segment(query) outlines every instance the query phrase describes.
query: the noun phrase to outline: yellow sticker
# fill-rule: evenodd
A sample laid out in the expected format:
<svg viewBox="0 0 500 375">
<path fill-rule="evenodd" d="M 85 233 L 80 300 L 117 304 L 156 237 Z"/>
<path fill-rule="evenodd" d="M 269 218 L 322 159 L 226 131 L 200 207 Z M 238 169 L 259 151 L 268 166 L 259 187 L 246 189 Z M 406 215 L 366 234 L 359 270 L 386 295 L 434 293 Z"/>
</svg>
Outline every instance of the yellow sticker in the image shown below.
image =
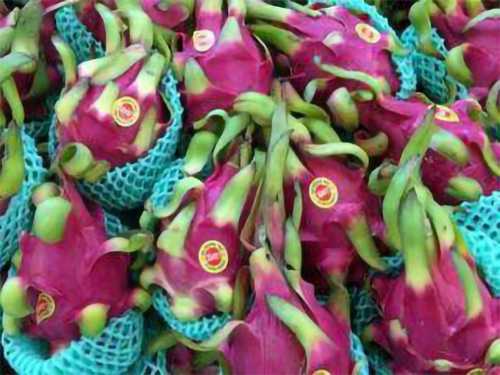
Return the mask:
<svg viewBox="0 0 500 375">
<path fill-rule="evenodd" d="M 465 375 L 485 375 L 486 373 L 487 372 L 483 369 L 480 368 L 476 368 L 471 370 Z"/>
<path fill-rule="evenodd" d="M 331 373 L 327 370 L 323 369 L 319 369 L 319 370 L 314 371 L 312 375 L 331 375 Z"/>
<path fill-rule="evenodd" d="M 194 48 L 199 52 L 205 52 L 209 50 L 215 43 L 215 37 L 214 33 L 210 30 L 205 29 L 203 30 L 198 30 L 194 31 L 192 39 Z"/>
<path fill-rule="evenodd" d="M 48 294 L 41 292 L 38 296 L 35 308 L 36 319 L 36 323 L 39 324 L 43 321 L 50 318 L 53 314 L 55 310 L 55 303 L 53 298 Z"/>
<path fill-rule="evenodd" d="M 311 182 L 309 186 L 309 195 L 312 202 L 317 206 L 321 208 L 329 208 L 333 207 L 336 203 L 338 199 L 338 190 L 336 185 L 329 179 L 325 177 L 318 177 Z"/>
<path fill-rule="evenodd" d="M 228 264 L 228 255 L 227 251 L 225 247 L 221 242 L 214 240 L 209 240 L 202 244 L 199 250 L 199 262 L 204 270 L 210 273 L 219 273 L 225 270 Z"/>
<path fill-rule="evenodd" d="M 112 111 L 112 115 L 114 120 L 117 125 L 124 127 L 130 127 L 136 123 L 140 116 L 140 107 L 137 101 L 133 98 L 128 96 L 124 96 L 116 100 L 113 104 Z"/>
<path fill-rule="evenodd" d="M 365 23 L 359 23 L 355 26 L 355 30 L 359 38 L 363 40 L 368 43 L 373 44 L 377 43 L 381 38 L 381 34 L 374 28 L 370 25 Z"/>
<path fill-rule="evenodd" d="M 447 122 L 459 122 L 459 118 L 457 114 L 451 109 L 445 106 L 440 105 L 436 105 L 436 108 L 435 119 Z"/>
</svg>

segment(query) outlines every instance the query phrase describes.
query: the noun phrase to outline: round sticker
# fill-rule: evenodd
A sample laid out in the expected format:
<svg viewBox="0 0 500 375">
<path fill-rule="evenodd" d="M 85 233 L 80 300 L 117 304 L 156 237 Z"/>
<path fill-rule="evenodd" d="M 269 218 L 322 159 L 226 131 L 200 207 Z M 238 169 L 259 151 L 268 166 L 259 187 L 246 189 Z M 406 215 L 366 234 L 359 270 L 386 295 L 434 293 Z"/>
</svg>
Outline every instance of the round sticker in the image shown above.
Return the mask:
<svg viewBox="0 0 500 375">
<path fill-rule="evenodd" d="M 370 25 L 365 23 L 359 23 L 355 26 L 355 30 L 359 38 L 360 38 L 366 42 L 372 44 L 376 43 L 380 40 L 381 36 L 381 34 L 374 28 Z"/>
<path fill-rule="evenodd" d="M 451 109 L 445 106 L 439 105 L 437 105 L 436 108 L 435 119 L 447 122 L 458 122 L 459 118 L 457 114 Z"/>
<path fill-rule="evenodd" d="M 312 375 L 331 375 L 331 373 L 327 370 L 323 369 L 319 369 L 319 370 L 314 371 Z"/>
<path fill-rule="evenodd" d="M 209 30 L 203 29 L 205 30 L 198 30 L 193 33 L 193 38 L 192 36 L 193 44 L 194 48 L 199 52 L 203 52 L 207 51 L 214 45 L 215 41 L 215 37 L 214 33 L 210 30 Z"/>
<path fill-rule="evenodd" d="M 321 208 L 330 208 L 335 205 L 338 199 L 338 190 L 336 185 L 329 179 L 325 177 L 318 177 L 311 182 L 309 186 L 309 195 L 312 202 L 317 206 Z"/>
<path fill-rule="evenodd" d="M 118 99 L 113 103 L 112 114 L 114 120 L 117 125 L 124 127 L 130 127 L 136 123 L 140 116 L 140 108 L 138 102 L 134 98 L 127 96 Z"/>
<path fill-rule="evenodd" d="M 221 242 L 214 240 L 209 240 L 202 244 L 199 250 L 199 262 L 204 270 L 210 273 L 219 273 L 225 270 L 228 264 L 228 256 L 227 251 L 225 247 Z"/>
<path fill-rule="evenodd" d="M 35 308 L 36 319 L 36 323 L 39 324 L 43 321 L 51 317 L 55 310 L 55 303 L 53 298 L 48 294 L 41 292 L 38 296 Z"/>
</svg>

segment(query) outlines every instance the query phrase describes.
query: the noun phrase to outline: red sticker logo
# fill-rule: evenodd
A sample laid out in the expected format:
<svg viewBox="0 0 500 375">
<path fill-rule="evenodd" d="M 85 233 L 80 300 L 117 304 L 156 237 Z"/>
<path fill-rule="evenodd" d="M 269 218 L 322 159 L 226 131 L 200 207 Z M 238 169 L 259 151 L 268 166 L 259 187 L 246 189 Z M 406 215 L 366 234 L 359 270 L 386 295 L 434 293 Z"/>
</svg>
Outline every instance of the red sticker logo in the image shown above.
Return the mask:
<svg viewBox="0 0 500 375">
<path fill-rule="evenodd" d="M 321 208 L 329 208 L 333 207 L 336 203 L 338 199 L 338 190 L 336 185 L 329 179 L 325 177 L 318 177 L 311 182 L 309 186 L 309 195 L 312 202 L 317 206 Z"/>
<path fill-rule="evenodd" d="M 39 324 L 45 320 L 49 319 L 53 314 L 55 310 L 55 303 L 53 298 L 49 294 L 42 292 L 38 296 L 35 308 L 36 319 L 36 323 Z"/>
<path fill-rule="evenodd" d="M 228 254 L 226 249 L 222 243 L 218 241 L 214 240 L 209 240 L 204 243 L 200 248 L 199 253 L 199 262 L 204 270 L 210 273 L 219 273 L 225 270 L 228 264 Z"/>
<path fill-rule="evenodd" d="M 457 114 L 453 110 L 448 107 L 440 105 L 436 105 L 436 108 L 435 119 L 447 122 L 459 122 L 459 118 Z"/>
<path fill-rule="evenodd" d="M 118 99 L 114 102 L 112 111 L 112 115 L 114 120 L 117 125 L 124 127 L 130 127 L 136 123 L 140 116 L 140 108 L 138 103 L 135 99 L 131 97 L 126 96 Z"/>
</svg>

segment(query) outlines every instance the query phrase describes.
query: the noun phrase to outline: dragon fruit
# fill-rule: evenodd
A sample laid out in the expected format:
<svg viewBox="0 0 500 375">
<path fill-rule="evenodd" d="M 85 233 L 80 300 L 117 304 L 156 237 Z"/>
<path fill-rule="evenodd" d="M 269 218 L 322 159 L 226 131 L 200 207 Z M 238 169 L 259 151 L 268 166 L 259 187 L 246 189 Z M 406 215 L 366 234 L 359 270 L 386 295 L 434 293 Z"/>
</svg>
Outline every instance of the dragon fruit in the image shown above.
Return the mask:
<svg viewBox="0 0 500 375">
<path fill-rule="evenodd" d="M 399 89 L 399 81 L 390 59 L 390 52 L 402 53 L 395 35 L 387 33 L 381 33 L 368 23 L 367 17 L 361 15 L 357 16 L 342 6 L 336 6 L 319 9 L 311 9 L 292 3 L 291 9 L 282 8 L 265 3 L 259 0 L 250 0 L 248 4 L 248 15 L 252 18 L 274 22 L 273 24 L 259 23 L 252 26 L 252 30 L 265 42 L 275 47 L 288 57 L 291 83 L 309 99 L 315 98 L 318 103 L 323 104 L 330 100 L 334 112 L 343 110 L 336 107 L 334 97 L 338 94 L 337 90 L 357 92 L 373 86 L 379 91 L 394 93 Z"/>
<path fill-rule="evenodd" d="M 146 153 L 168 126 L 167 108 L 163 100 L 158 86 L 165 69 L 166 59 L 158 52 L 148 53 L 142 44 L 133 44 L 125 48 L 121 48 L 101 58 L 80 63 L 76 72 L 75 58 L 68 46 L 60 39 L 56 37 L 53 41 L 61 54 L 66 74 L 66 89 L 55 106 L 58 139 L 63 148 L 60 155 L 60 160 L 65 172 L 74 177 L 94 181 L 99 178 L 110 168 L 134 161 Z M 109 42 L 117 45 L 121 43 L 119 39 Z"/>
<path fill-rule="evenodd" d="M 449 50 L 446 60 L 449 73 L 460 82 L 470 88 L 470 93 L 478 100 L 483 101 L 500 77 L 500 62 L 499 64 L 500 49 L 495 42 L 496 35 L 500 32 L 500 24 L 497 19 L 499 15 L 499 9 L 485 10 L 481 1 L 452 0 L 448 1 L 435 1 L 421 0 L 414 4 L 410 12 L 410 17 L 419 37 L 419 48 L 428 53 L 437 54 L 436 50 L 431 41 L 431 27 L 435 27 L 440 35 L 444 38 L 446 46 Z M 496 106 L 498 106 L 498 88 L 493 93 Z"/>
<path fill-rule="evenodd" d="M 141 288 L 132 289 L 128 280 L 128 269 L 131 262 L 131 253 L 149 246 L 153 239 L 146 232 L 130 232 L 108 240 L 104 225 L 104 213 L 100 207 L 82 200 L 73 184 L 64 178 L 62 188 L 52 183 L 41 184 L 34 192 L 32 197 L 36 209 L 31 233 L 23 233 L 20 238 L 20 262 L 16 276 L 8 279 L 1 290 L 0 301 L 4 314 L 3 319 L 4 329 L 10 334 L 15 334 L 21 329 L 29 335 L 48 340 L 55 349 L 82 335 L 89 337 L 97 336 L 105 327 L 108 318 L 117 316 L 135 305 L 143 310 L 149 307 L 151 297 Z"/>
<path fill-rule="evenodd" d="M 152 20 L 156 24 L 169 30 L 181 28 L 186 21 L 190 18 L 194 10 L 194 0 L 179 0 L 173 1 L 151 0 L 142 0 L 141 5 L 143 9 Z"/>
<path fill-rule="evenodd" d="M 372 339 L 392 355 L 395 373 L 432 373 L 445 372 L 457 374 L 464 374 L 475 369 L 489 369 L 500 362 L 497 318 L 497 304 L 479 277 L 473 260 L 468 254 L 465 244 L 452 220 L 449 212 L 434 201 L 431 192 L 420 182 L 419 169 L 422 159 L 424 145 L 430 141 L 433 130 L 429 123 L 414 136 L 405 150 L 404 157 L 390 183 L 384 201 L 384 218 L 388 227 L 391 241 L 402 252 L 405 268 L 401 275 L 395 278 L 376 276 L 372 283 L 383 317 L 367 330 L 365 336 Z"/>
<path fill-rule="evenodd" d="M 257 166 L 255 161 L 245 166 L 244 156 L 237 153 L 230 160 L 216 167 L 214 171 L 204 183 L 193 177 L 187 177 L 177 182 L 173 199 L 166 207 L 153 211 L 153 215 L 163 220 L 162 231 L 157 242 L 158 251 L 156 264 L 150 269 L 145 270 L 142 276 L 143 285 L 148 286 L 152 283 L 157 284 L 167 292 L 171 299 L 171 307 L 174 314 L 180 320 L 193 320 L 210 313 L 231 311 L 233 303 L 234 286 L 236 275 L 244 260 L 239 239 L 240 230 L 245 220 L 244 210 L 251 199 Z"/>
<path fill-rule="evenodd" d="M 476 200 L 482 194 L 487 195 L 500 188 L 500 155 L 498 145 L 489 141 L 482 122 L 481 106 L 473 99 L 455 101 L 449 106 L 436 106 L 434 121 L 441 129 L 433 138 L 430 149 L 423 160 L 422 169 L 423 181 L 430 188 L 438 202 L 454 204 L 463 200 Z M 361 133 L 361 146 L 366 147 L 377 134 L 384 134 L 388 140 L 387 151 L 383 154 L 390 159 L 398 161 L 405 146 L 412 135 L 421 125 L 427 112 L 433 105 L 418 96 L 413 97 L 406 101 L 400 101 L 388 96 L 381 96 L 376 103 L 360 103 L 360 121 L 367 126 L 370 131 Z"/>
<path fill-rule="evenodd" d="M 272 62 L 267 53 L 263 53 L 247 28 L 244 23 L 245 11 L 245 3 L 239 0 L 230 0 L 228 6 L 228 16 L 223 21 L 222 0 L 199 0 L 196 6 L 196 29 L 190 38 L 185 38 L 181 51 L 174 55 L 174 64 L 177 74 L 183 81 L 181 89 L 187 111 L 187 124 L 200 120 L 214 109 L 229 110 L 232 106 L 234 99 L 243 92 L 254 91 L 267 94 L 270 89 L 272 78 Z"/>
<path fill-rule="evenodd" d="M 8 129 L 0 129 L 0 154 L 1 158 L 0 171 L 0 216 L 4 214 L 8 207 L 10 198 L 16 194 L 21 188 L 24 178 L 24 170 L 23 145 L 21 137 L 21 132 L 18 126 L 12 123 L 11 123 Z"/>
<path fill-rule="evenodd" d="M 201 352 L 218 350 L 223 356 L 219 363 L 233 373 L 241 374 L 316 373 L 347 374 L 354 367 L 349 355 L 349 332 L 347 326 L 339 321 L 315 300 L 313 287 L 308 283 L 306 292 L 300 296 L 290 289 L 285 278 L 269 250 L 264 247 L 253 251 L 250 257 L 250 272 L 252 276 L 255 297 L 252 307 L 244 321 L 238 320 L 232 321 L 207 341 L 197 344 L 181 339 L 180 341 L 190 347 Z M 283 361 L 284 356 L 287 360 Z"/>
</svg>

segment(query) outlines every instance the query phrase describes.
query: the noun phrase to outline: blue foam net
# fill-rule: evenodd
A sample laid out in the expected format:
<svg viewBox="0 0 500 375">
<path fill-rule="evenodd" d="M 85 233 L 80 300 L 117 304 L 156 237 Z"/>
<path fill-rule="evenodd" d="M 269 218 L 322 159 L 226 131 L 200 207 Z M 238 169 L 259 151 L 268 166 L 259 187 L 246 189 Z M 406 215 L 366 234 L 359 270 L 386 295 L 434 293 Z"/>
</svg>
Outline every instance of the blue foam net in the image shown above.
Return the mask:
<svg viewBox="0 0 500 375">
<path fill-rule="evenodd" d="M 9 205 L 5 213 L 0 216 L 0 268 L 9 262 L 13 254 L 17 250 L 18 244 L 18 238 L 21 232 L 30 228 L 33 216 L 34 208 L 31 202 L 31 196 L 32 190 L 44 180 L 46 172 L 42 164 L 42 160 L 38 154 L 33 139 L 22 129 L 23 148 L 25 164 L 25 175 L 23 184 L 20 191 L 10 199 Z"/>
<path fill-rule="evenodd" d="M 415 30 L 413 26 L 409 26 L 402 34 L 402 41 L 406 48 L 411 50 L 411 57 L 416 74 L 418 83 L 421 89 L 429 98 L 438 103 L 445 103 L 451 100 L 468 98 L 468 91 L 465 86 L 459 83 L 450 76 L 448 74 L 444 60 L 448 53 L 443 40 L 434 28 L 432 31 L 432 42 L 440 54 L 439 58 L 435 56 L 427 55 L 418 50 L 418 38 Z M 452 93 L 451 86 L 456 86 L 456 93 L 455 97 L 449 97 Z"/>
<path fill-rule="evenodd" d="M 2 341 L 5 357 L 11 367 L 20 375 L 111 375 L 126 374 L 128 370 L 138 359 L 141 353 L 143 337 L 143 316 L 139 313 L 131 310 L 120 317 L 112 318 L 105 329 L 98 337 L 91 339 L 83 337 L 76 341 L 72 341 L 69 346 L 51 356 L 49 354 L 49 348 L 45 342 L 33 339 L 23 335 L 11 336 L 3 334 Z"/>
</svg>

